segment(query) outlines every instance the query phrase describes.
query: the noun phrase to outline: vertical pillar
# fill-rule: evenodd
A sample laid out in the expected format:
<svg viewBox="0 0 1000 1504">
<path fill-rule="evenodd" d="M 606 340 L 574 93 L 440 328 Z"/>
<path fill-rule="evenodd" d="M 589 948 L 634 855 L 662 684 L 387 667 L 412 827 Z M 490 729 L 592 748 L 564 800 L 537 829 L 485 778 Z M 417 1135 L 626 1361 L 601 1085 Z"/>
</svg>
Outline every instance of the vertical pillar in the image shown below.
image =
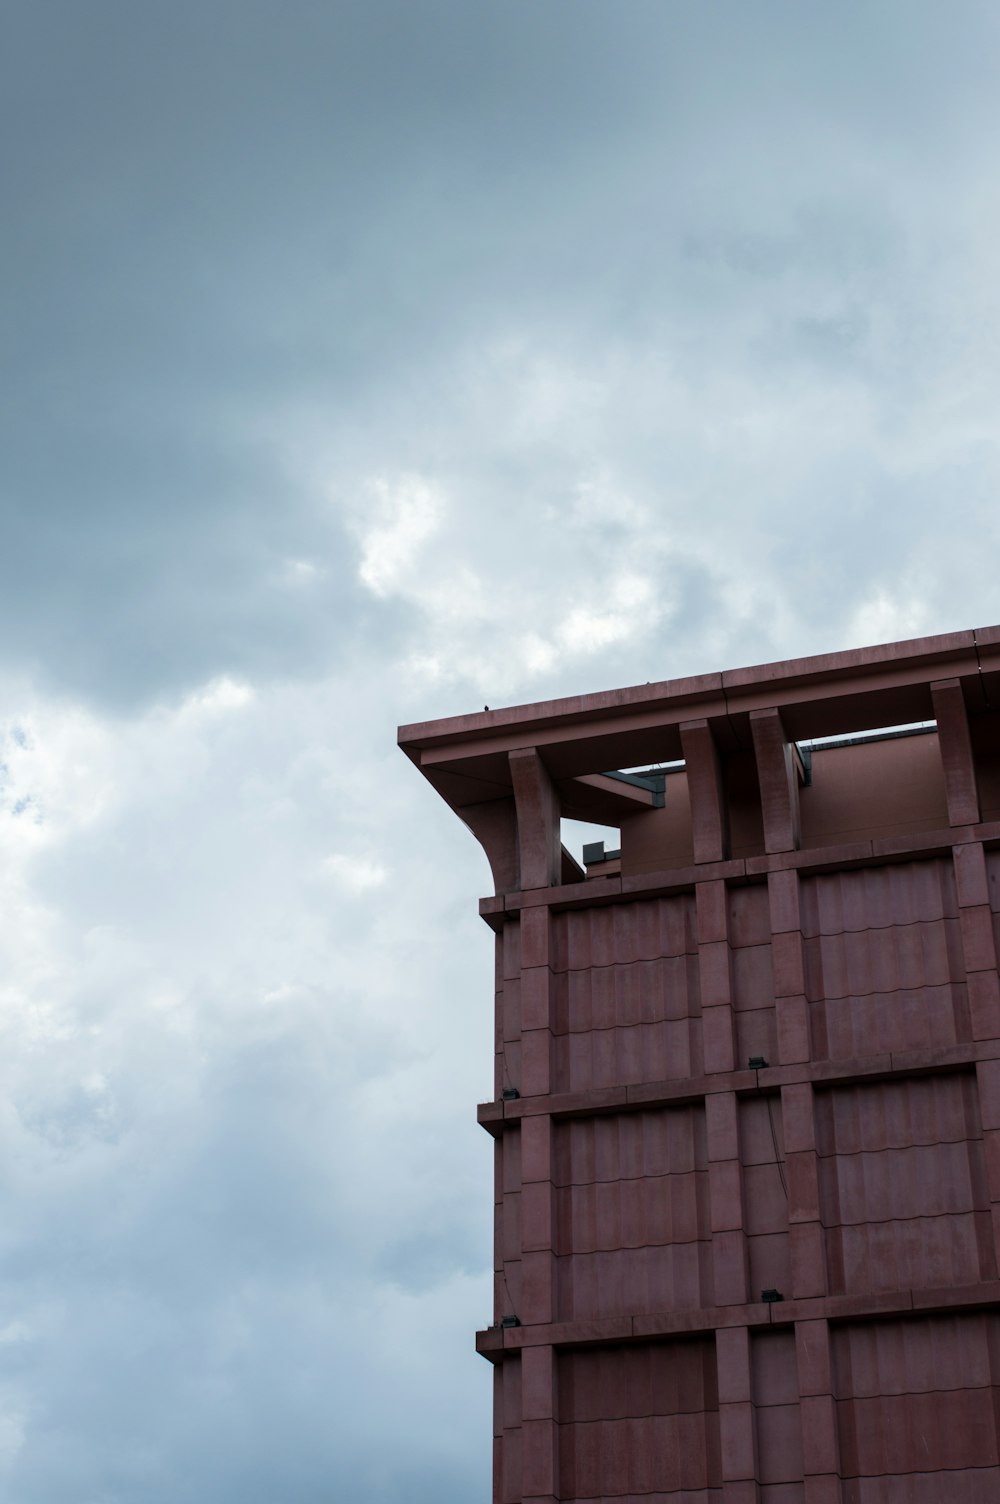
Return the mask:
<svg viewBox="0 0 1000 1504">
<path fill-rule="evenodd" d="M 979 1061 L 976 1066 L 980 1116 L 983 1134 L 993 1237 L 994 1259 L 1000 1264 L 997 1256 L 1000 1251 L 1000 1060 Z"/>
<path fill-rule="evenodd" d="M 978 792 L 966 709 L 960 681 L 955 678 L 936 682 L 931 685 L 932 700 L 938 731 L 938 740 L 944 773 L 949 823 L 953 826 L 973 824 L 980 820 Z"/>
<path fill-rule="evenodd" d="M 986 1339 L 990 1380 L 993 1398 L 993 1421 L 997 1450 L 1000 1456 L 1000 1336 L 995 1323 L 986 1320 Z"/>
<path fill-rule="evenodd" d="M 778 1056 L 780 1064 L 803 1063 L 811 1059 L 811 1050 L 808 1005 L 805 993 L 805 963 L 801 913 L 800 877 L 795 870 L 771 871 L 768 880 Z"/>
<path fill-rule="evenodd" d="M 811 1083 L 800 1083 L 781 1088 L 783 1129 L 789 1202 L 789 1232 L 792 1294 L 795 1299 L 827 1295 L 827 1273 L 820 1200 L 819 1172 L 815 1135 L 814 1095 Z"/>
<path fill-rule="evenodd" d="M 803 1450 L 804 1496 L 806 1504 L 842 1504 L 842 1490 L 839 1475 L 839 1442 L 833 1380 L 829 1327 L 825 1318 L 796 1322 L 795 1333 Z"/>
<path fill-rule="evenodd" d="M 710 1092 L 705 1099 L 714 1304 L 721 1306 L 746 1304 L 748 1289 L 748 1266 L 739 1143 L 737 1098 L 733 1091 Z"/>
<path fill-rule="evenodd" d="M 526 1326 L 553 1321 L 555 1314 L 555 1191 L 553 1177 L 553 1125 L 549 1113 L 523 1117 L 521 1125 L 521 1230 L 523 1275 L 521 1321 Z M 526 1504 L 556 1504 L 558 1497 L 558 1428 L 556 1418 L 556 1356 L 550 1344 L 522 1348 L 522 1497 Z"/>
<path fill-rule="evenodd" d="M 494 1266 L 494 1322 L 498 1324 L 504 1316 L 510 1314 L 505 1292 L 506 1283 L 504 1233 L 504 1172 L 503 1155 L 504 1143 L 502 1137 L 494 1141 L 494 1211 L 493 1234 Z"/>
<path fill-rule="evenodd" d="M 798 776 L 795 757 L 777 709 L 763 709 L 751 712 L 750 718 L 762 805 L 765 847 L 766 852 L 775 853 L 798 849 L 800 834 Z"/>
<path fill-rule="evenodd" d="M 514 799 L 507 797 L 475 805 L 463 806 L 459 812 L 463 822 L 480 842 L 491 867 L 496 893 L 503 894 L 517 890 L 518 883 L 517 831 Z"/>
<path fill-rule="evenodd" d="M 758 1504 L 756 1439 L 751 1392 L 751 1367 L 748 1329 L 744 1327 L 717 1328 L 716 1338 L 722 1473 L 723 1485 L 722 1496 L 723 1504 Z"/>
<path fill-rule="evenodd" d="M 970 1031 L 973 1040 L 985 1040 L 1000 1037 L 1000 988 L 997 971 L 997 959 L 984 848 L 980 841 L 954 846 L 953 854 L 964 963 L 967 980 Z"/>
<path fill-rule="evenodd" d="M 969 1028 L 974 1040 L 992 1040 L 1000 1036 L 1000 986 L 998 982 L 997 956 L 984 847 L 979 841 L 953 847 L 953 854 L 969 1009 Z M 995 1279 L 1000 1265 L 1000 1062 L 979 1062 L 977 1074 L 991 1216 L 986 1227 L 976 1218 L 981 1279 Z"/>
<path fill-rule="evenodd" d="M 504 1365 L 502 1361 L 493 1366 L 493 1435 L 492 1500 L 499 1504 L 503 1497 L 503 1460 L 504 1404 L 503 1381 Z"/>
<path fill-rule="evenodd" d="M 497 1144 L 494 1239 L 495 1253 L 495 1320 L 518 1314 L 522 1299 L 522 1251 L 520 1221 L 521 1184 L 519 1132 L 515 1129 L 503 1133 Z"/>
<path fill-rule="evenodd" d="M 728 935 L 727 889 L 723 880 L 695 884 L 699 964 L 699 975 L 702 1018 L 704 1068 L 707 1074 L 732 1071 L 735 1065 L 731 962 Z"/>
<path fill-rule="evenodd" d="M 558 1504 L 559 1493 L 558 1470 L 558 1427 L 556 1417 L 556 1356 L 552 1345 L 526 1346 L 522 1351 L 522 1504 Z"/>
<path fill-rule="evenodd" d="M 679 730 L 686 767 L 692 824 L 694 861 L 698 863 L 724 860 L 728 853 L 727 819 L 718 749 L 710 726 L 706 718 L 682 723 Z"/>
<path fill-rule="evenodd" d="M 495 1474 L 496 1491 L 493 1497 L 497 1504 L 518 1504 L 522 1496 L 522 1368 L 520 1354 L 510 1353 L 496 1366 L 501 1380 L 495 1392 L 496 1413 L 494 1425 L 500 1439 Z"/>
<path fill-rule="evenodd" d="M 523 1325 L 546 1324 L 555 1320 L 555 1219 L 554 1190 L 551 1175 L 551 1118 L 546 1114 L 522 1118 L 521 1131 L 521 1236 L 522 1286 L 521 1307 L 518 1313 Z"/>
<path fill-rule="evenodd" d="M 520 991 L 521 954 L 520 949 L 520 923 L 516 916 L 506 916 L 497 939 L 496 963 L 495 1064 L 495 1097 L 499 1099 L 504 1088 L 520 1088 L 521 1068 Z"/>
<path fill-rule="evenodd" d="M 523 891 L 557 885 L 561 878 L 561 846 L 559 801 L 546 768 L 536 749 L 516 749 L 509 753 L 509 763 L 515 797 L 520 886 Z"/>
<path fill-rule="evenodd" d="M 546 1113 L 521 1118 L 521 1201 L 522 1291 L 520 1317 L 523 1324 L 548 1323 L 555 1318 L 555 1256 L 551 1117 Z M 551 914 L 546 904 L 521 911 L 521 1009 L 522 1097 L 546 1095 L 551 1091 L 552 1033 Z"/>
<path fill-rule="evenodd" d="M 551 1008 L 552 974 L 550 963 L 551 915 L 547 904 L 522 909 L 520 923 L 520 1014 L 521 1074 L 520 1091 L 523 1096 L 546 1095 L 552 1091 L 552 1029 Z"/>
</svg>

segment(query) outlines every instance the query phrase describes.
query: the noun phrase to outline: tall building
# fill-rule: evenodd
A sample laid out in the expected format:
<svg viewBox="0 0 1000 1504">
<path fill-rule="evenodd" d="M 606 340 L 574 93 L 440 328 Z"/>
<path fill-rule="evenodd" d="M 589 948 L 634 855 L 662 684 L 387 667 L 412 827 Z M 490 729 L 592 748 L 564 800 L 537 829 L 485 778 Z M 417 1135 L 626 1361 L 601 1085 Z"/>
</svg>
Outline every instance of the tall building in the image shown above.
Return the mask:
<svg viewBox="0 0 1000 1504">
<path fill-rule="evenodd" d="M 494 1322 L 476 1337 L 495 1374 L 495 1504 L 994 1504 L 1000 1497 L 1000 983 L 1000 629 L 996 627 L 406 726 L 402 747 L 486 849 L 496 888 L 479 909 L 496 934 L 496 1099 L 479 1107 L 479 1121 L 496 1142 L 496 1286 Z M 582 868 L 561 844 L 564 819 L 610 826 L 620 835 L 588 846 Z"/>
</svg>

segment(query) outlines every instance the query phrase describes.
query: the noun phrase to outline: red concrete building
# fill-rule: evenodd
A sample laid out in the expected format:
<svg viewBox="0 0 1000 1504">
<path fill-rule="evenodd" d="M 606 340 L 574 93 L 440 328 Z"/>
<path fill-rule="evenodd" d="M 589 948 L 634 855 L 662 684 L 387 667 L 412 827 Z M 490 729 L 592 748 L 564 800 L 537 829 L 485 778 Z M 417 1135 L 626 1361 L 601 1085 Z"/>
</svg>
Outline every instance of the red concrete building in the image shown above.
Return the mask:
<svg viewBox="0 0 1000 1504">
<path fill-rule="evenodd" d="M 477 1346 L 495 1367 L 496 1504 L 800 1504 L 995 1504 L 1000 1498 L 1000 984 L 1000 627 L 483 713 L 401 729 L 402 747 L 486 848 L 496 888 L 480 910 L 496 934 L 496 1089 L 478 1117 L 496 1144 L 496 1311 Z M 620 850 L 587 849 L 583 868 L 562 847 L 561 820 L 594 821 L 620 831 Z"/>
</svg>

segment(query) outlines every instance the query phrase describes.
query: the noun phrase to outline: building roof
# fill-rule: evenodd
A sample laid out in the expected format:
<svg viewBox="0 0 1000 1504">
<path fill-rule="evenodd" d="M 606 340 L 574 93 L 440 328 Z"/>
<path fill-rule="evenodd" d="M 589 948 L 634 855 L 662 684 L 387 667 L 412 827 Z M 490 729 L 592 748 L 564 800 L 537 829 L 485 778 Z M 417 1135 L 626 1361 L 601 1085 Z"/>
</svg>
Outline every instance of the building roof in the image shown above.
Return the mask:
<svg viewBox="0 0 1000 1504">
<path fill-rule="evenodd" d="M 789 740 L 839 735 L 933 719 L 931 685 L 950 680 L 959 681 L 970 715 L 1000 705 L 1000 625 L 693 676 L 401 726 L 397 735 L 401 747 L 454 810 L 510 794 L 509 752 L 519 748 L 538 748 L 554 779 L 572 779 L 681 758 L 680 727 L 692 721 L 708 721 L 721 752 L 751 746 L 750 717 L 754 711 L 778 708 Z"/>
</svg>

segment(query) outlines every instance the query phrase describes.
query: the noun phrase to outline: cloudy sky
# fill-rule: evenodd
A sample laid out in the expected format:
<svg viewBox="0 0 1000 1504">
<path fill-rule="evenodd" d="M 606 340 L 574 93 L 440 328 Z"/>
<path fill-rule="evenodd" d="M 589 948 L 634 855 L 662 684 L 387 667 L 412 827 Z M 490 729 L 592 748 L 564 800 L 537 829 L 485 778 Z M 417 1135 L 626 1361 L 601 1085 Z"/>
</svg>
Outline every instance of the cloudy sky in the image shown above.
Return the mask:
<svg viewBox="0 0 1000 1504">
<path fill-rule="evenodd" d="M 1000 520 L 999 11 L 982 0 L 182 0 L 3 0 L 0 540 L 0 1498 L 7 1504 L 487 1504 L 491 1378 L 471 1339 L 490 1318 L 490 1142 L 474 1125 L 474 1103 L 491 1095 L 491 938 L 474 913 L 489 870 L 471 838 L 394 747 L 397 722 L 994 622 Z"/>
</svg>

